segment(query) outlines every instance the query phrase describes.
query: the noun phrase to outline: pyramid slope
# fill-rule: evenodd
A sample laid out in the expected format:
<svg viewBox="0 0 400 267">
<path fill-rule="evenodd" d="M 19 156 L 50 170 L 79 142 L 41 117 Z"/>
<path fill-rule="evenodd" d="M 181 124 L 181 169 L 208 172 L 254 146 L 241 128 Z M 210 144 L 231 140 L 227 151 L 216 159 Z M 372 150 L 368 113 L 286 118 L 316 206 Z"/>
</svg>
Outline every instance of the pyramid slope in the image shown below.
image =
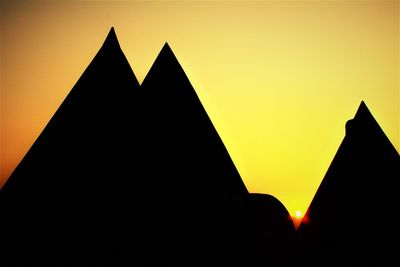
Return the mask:
<svg viewBox="0 0 400 267">
<path fill-rule="evenodd" d="M 318 257 L 308 254 L 311 266 L 321 265 L 334 266 L 338 264 L 346 266 L 353 266 L 354 264 L 389 263 L 397 257 L 392 245 L 400 238 L 398 223 L 400 217 L 397 211 L 399 203 L 398 197 L 400 170 L 400 159 L 399 155 L 370 112 L 363 101 L 360 106 L 354 118 L 346 123 L 346 135 L 313 200 L 306 214 L 307 223 L 302 223 L 298 231 L 299 240 L 306 253 L 313 253 Z M 328 263 L 327 259 L 334 259 Z"/>
</svg>

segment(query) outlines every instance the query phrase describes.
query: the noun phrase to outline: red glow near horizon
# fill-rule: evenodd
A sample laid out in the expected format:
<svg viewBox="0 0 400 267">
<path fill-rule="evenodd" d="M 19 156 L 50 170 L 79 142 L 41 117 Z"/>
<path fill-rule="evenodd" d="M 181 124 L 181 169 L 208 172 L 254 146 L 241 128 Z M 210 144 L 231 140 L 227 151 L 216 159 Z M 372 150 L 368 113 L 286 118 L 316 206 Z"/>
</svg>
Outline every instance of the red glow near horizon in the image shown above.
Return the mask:
<svg viewBox="0 0 400 267">
<path fill-rule="evenodd" d="M 294 215 L 291 216 L 291 218 L 296 229 L 298 229 L 301 223 L 302 224 L 308 224 L 309 222 L 309 220 L 307 216 L 300 211 L 296 211 Z"/>
</svg>

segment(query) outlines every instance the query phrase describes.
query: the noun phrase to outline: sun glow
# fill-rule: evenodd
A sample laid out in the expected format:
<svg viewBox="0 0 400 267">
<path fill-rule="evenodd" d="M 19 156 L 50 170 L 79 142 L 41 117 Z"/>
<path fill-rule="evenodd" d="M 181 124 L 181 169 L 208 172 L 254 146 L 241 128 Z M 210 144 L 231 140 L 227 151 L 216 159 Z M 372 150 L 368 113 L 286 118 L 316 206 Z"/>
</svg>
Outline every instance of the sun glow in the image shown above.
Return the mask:
<svg viewBox="0 0 400 267">
<path fill-rule="evenodd" d="M 299 227 L 303 219 L 303 214 L 300 210 L 296 210 L 298 211 L 295 211 L 294 215 L 291 216 L 293 223 L 296 229 Z"/>
<path fill-rule="evenodd" d="M 295 218 L 300 219 L 302 218 L 302 212 L 300 211 L 296 211 L 295 214 Z"/>
</svg>

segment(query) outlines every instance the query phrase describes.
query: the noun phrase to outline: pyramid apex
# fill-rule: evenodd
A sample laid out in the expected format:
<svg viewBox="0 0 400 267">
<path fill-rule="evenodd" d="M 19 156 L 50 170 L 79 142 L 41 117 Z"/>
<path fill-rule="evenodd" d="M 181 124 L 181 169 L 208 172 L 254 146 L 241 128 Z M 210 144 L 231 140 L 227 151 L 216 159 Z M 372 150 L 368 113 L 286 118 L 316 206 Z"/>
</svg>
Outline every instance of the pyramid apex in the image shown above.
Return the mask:
<svg viewBox="0 0 400 267">
<path fill-rule="evenodd" d="M 362 100 L 359 106 L 358 110 L 368 110 L 368 108 L 365 102 Z"/>
<path fill-rule="evenodd" d="M 171 48 L 168 43 L 169 42 L 165 42 L 165 43 L 162 48 L 159 54 L 159 56 L 164 56 L 175 57 L 175 56 Z"/>
<path fill-rule="evenodd" d="M 149 80 L 154 79 L 158 80 L 162 77 L 169 77 L 177 75 L 181 75 L 187 78 L 178 60 L 167 42 L 165 42 L 163 46 L 146 76 L 142 84 L 145 85 Z M 157 78 L 150 78 L 155 77 Z"/>
<path fill-rule="evenodd" d="M 107 36 L 104 42 L 102 47 L 108 47 L 115 46 L 120 47 L 119 44 L 118 39 L 116 33 L 114 29 L 114 27 L 111 27 Z"/>
<path fill-rule="evenodd" d="M 354 119 L 358 119 L 373 118 L 373 117 L 370 111 L 364 101 L 361 101 L 361 102 L 355 115 Z"/>
<path fill-rule="evenodd" d="M 167 48 L 171 49 L 168 43 L 169 42 L 165 42 L 165 44 L 164 44 L 163 48 Z"/>
<path fill-rule="evenodd" d="M 117 37 L 114 27 L 111 27 L 103 43 L 95 56 L 88 67 L 82 75 L 85 75 L 88 70 L 92 71 L 101 72 L 101 71 L 108 72 L 115 72 L 120 73 L 117 75 L 122 75 L 121 72 L 122 71 L 130 72 L 129 76 L 133 79 L 133 83 L 136 89 L 140 86 L 133 71 L 122 50 Z M 113 68 L 118 68 L 118 71 L 117 71 Z"/>
<path fill-rule="evenodd" d="M 109 39 L 117 39 L 116 33 L 114 28 L 113 25 L 110 29 L 108 34 L 106 40 Z"/>
<path fill-rule="evenodd" d="M 368 133 L 372 128 L 381 130 L 379 125 L 363 100 L 361 102 L 353 119 L 349 120 L 346 124 L 346 136 L 350 133 L 354 133 L 354 132 L 366 134 L 366 130 Z"/>
</svg>

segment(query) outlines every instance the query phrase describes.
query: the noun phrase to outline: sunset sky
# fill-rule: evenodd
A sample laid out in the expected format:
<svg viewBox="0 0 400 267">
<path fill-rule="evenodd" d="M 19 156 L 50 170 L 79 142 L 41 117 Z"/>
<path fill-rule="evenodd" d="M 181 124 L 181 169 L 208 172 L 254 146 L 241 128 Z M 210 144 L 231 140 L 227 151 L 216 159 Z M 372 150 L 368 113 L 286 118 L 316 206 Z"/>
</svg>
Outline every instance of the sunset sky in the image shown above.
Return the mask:
<svg viewBox="0 0 400 267">
<path fill-rule="evenodd" d="M 399 1 L 210 1 L 204 2 L 182 1 L 42 1 L 38 2 L 2 1 L 0 5 L 0 82 L 1 186 L 33 143 L 100 48 L 110 28 L 114 26 L 121 46 L 138 80 L 142 82 L 164 43 L 168 42 L 189 78 L 229 152 L 249 191 L 271 194 L 278 198 L 293 215 L 298 211 L 305 212 L 328 168 L 345 134 L 345 122 L 354 116 L 360 102 L 364 100 L 374 116 L 398 151 L 400 146 L 399 27 Z"/>
</svg>

